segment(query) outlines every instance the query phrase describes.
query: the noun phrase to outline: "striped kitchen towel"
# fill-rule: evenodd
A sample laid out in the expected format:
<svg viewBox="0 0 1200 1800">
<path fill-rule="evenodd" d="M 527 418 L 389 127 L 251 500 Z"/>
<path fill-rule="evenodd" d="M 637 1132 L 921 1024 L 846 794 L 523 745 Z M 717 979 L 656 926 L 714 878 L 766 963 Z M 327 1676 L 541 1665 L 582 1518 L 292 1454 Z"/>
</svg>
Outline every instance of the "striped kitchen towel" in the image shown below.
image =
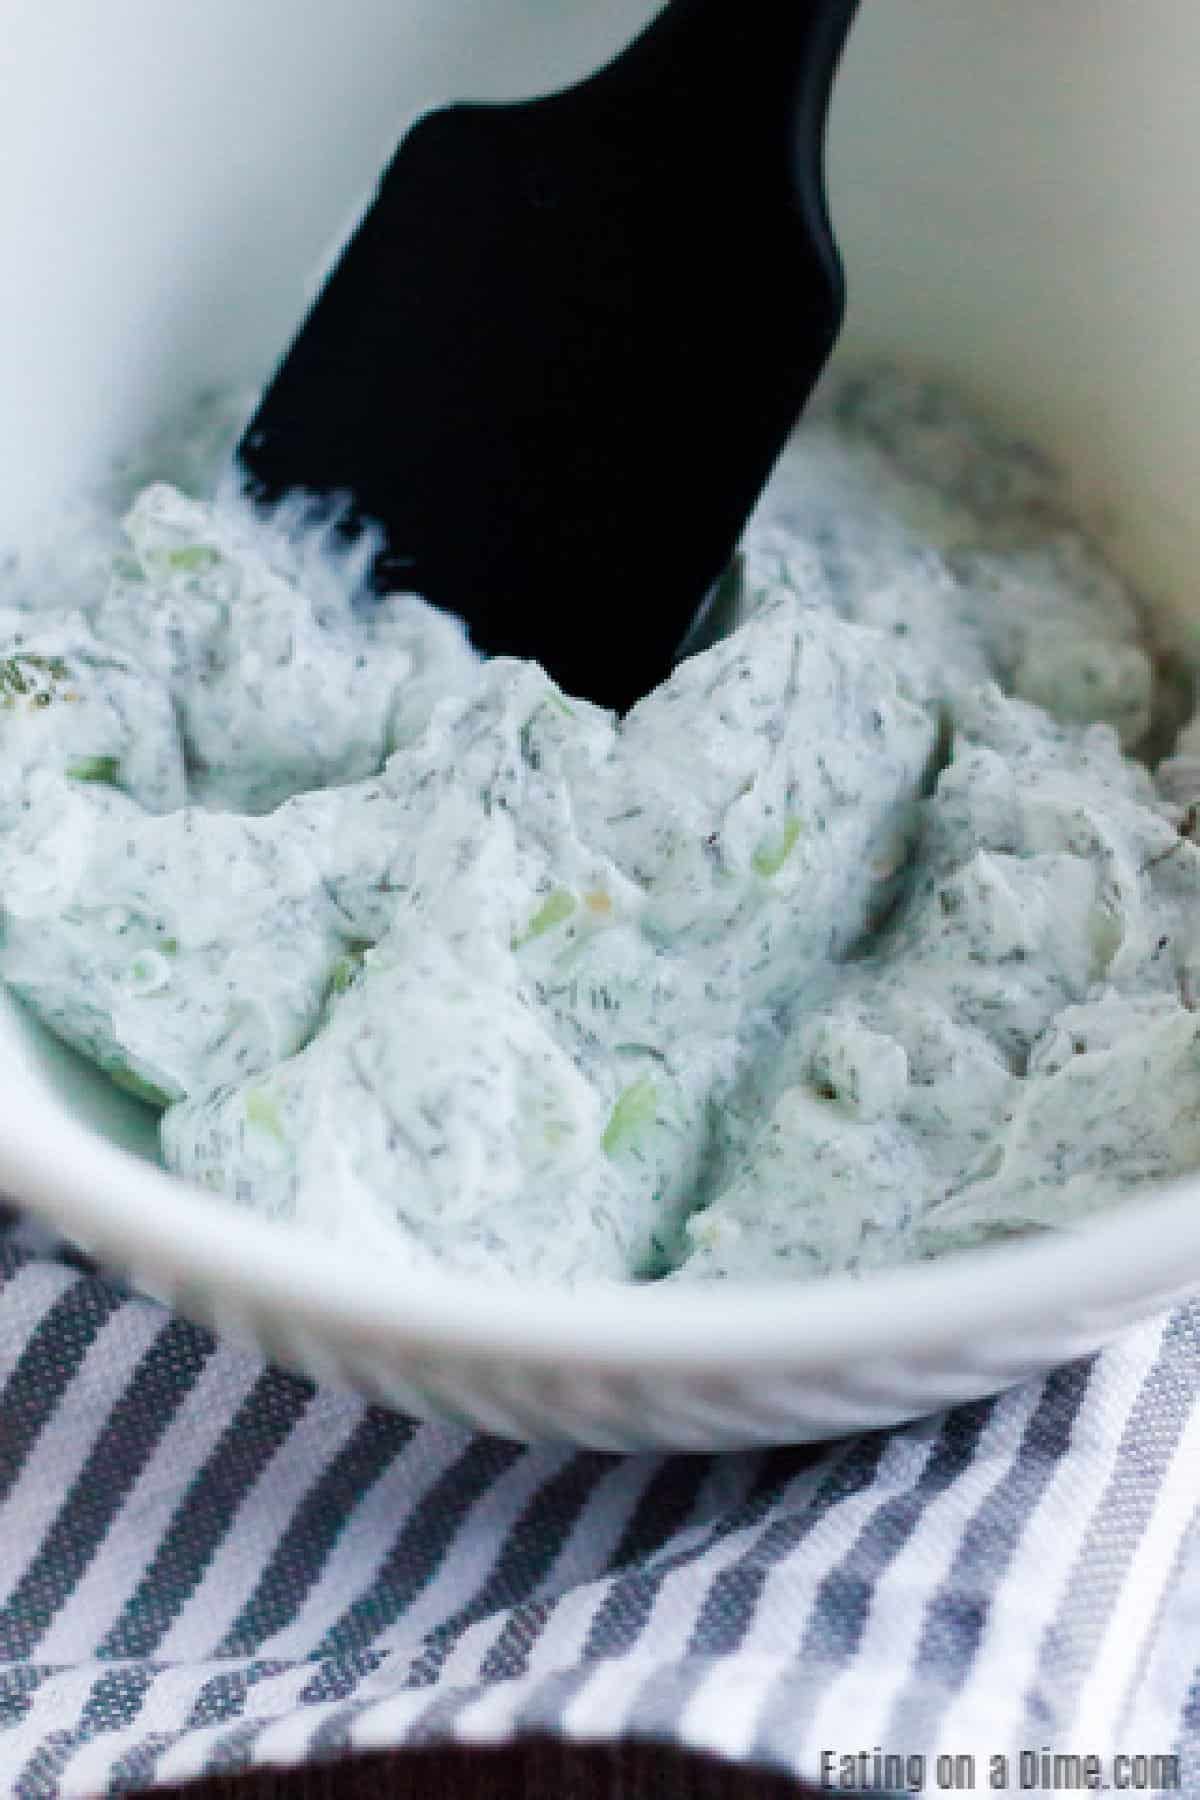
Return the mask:
<svg viewBox="0 0 1200 1800">
<path fill-rule="evenodd" d="M 1132 1333 L 1103 1356 L 1006 1395 L 897 1431 L 814 1449 L 709 1459 L 632 1457 L 529 1448 L 399 1418 L 271 1371 L 97 1276 L 14 1221 L 0 1233 L 0 1793 L 15 1800 L 134 1792 L 201 1774 L 399 1745 L 495 1743 L 536 1731 L 604 1741 L 639 1735 L 772 1764 L 838 1792 L 1048 1792 L 1072 1785 L 1200 1794 L 1200 1544 L 1192 1527 L 1200 1480 L 1200 1307 Z"/>
</svg>

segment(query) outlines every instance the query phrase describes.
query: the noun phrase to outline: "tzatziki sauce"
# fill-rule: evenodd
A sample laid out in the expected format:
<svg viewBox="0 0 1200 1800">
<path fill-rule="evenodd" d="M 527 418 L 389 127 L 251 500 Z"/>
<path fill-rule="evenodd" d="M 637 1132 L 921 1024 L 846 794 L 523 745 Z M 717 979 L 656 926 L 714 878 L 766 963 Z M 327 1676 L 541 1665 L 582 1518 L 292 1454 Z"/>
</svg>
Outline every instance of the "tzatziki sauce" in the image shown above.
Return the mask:
<svg viewBox="0 0 1200 1800">
<path fill-rule="evenodd" d="M 999 1235 L 1064 1226 L 1150 1182 L 1200 1165 L 1200 732 L 1154 773 L 1175 699 L 1133 594 L 1077 524 L 1057 471 L 932 381 L 885 367 L 834 383 L 786 451 L 727 582 L 725 631 L 621 719 L 559 689 L 535 663 L 476 656 L 458 623 L 412 596 L 368 597 L 362 557 L 292 510 L 267 520 L 203 482 L 218 437 L 211 409 L 192 444 L 139 459 L 137 495 L 0 570 L 0 978 L 49 1028 L 160 1112 L 166 1166 L 237 1204 L 405 1265 L 532 1281 L 798 1279 L 910 1260 Z"/>
</svg>

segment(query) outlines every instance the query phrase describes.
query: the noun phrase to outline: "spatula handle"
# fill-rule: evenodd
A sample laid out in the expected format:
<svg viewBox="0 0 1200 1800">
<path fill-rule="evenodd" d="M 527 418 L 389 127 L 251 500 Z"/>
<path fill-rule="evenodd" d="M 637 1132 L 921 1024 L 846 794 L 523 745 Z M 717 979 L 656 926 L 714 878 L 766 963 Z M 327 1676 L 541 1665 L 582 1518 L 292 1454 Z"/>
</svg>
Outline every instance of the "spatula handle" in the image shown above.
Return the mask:
<svg viewBox="0 0 1200 1800">
<path fill-rule="evenodd" d="M 610 80 L 622 86 L 642 82 L 655 89 L 663 104 L 707 110 L 714 129 L 756 127 L 786 109 L 787 120 L 806 129 L 823 130 L 834 74 L 859 0 L 671 0 L 635 41 L 592 81 L 599 88 Z"/>
<path fill-rule="evenodd" d="M 825 197 L 823 148 L 829 101 L 838 63 L 860 0 L 672 0 L 631 45 L 587 83 L 607 127 L 620 130 L 622 113 L 640 130 L 651 106 L 661 122 L 672 119 L 681 145 L 717 138 L 730 176 L 778 192 L 789 210 L 802 219 L 816 246 L 824 246 L 832 270 L 836 260 Z"/>
</svg>

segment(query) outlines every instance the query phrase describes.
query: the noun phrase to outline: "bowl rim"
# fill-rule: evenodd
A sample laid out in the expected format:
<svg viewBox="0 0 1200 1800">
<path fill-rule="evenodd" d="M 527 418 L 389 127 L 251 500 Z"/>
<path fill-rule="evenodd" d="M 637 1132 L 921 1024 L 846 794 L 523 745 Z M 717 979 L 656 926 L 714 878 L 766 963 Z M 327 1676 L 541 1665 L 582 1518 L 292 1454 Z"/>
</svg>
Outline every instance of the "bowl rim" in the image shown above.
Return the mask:
<svg viewBox="0 0 1200 1800">
<path fill-rule="evenodd" d="M 948 1253 L 930 1261 L 804 1282 L 723 1281 L 691 1285 L 536 1285 L 393 1266 L 308 1230 L 261 1218 L 121 1148 L 73 1118 L 51 1092 L 29 1092 L 0 1119 L 0 1181 L 12 1199 L 108 1266 L 125 1269 L 135 1289 L 219 1296 L 220 1313 L 282 1308 L 292 1323 L 366 1350 L 495 1358 L 557 1366 L 592 1364 L 614 1373 L 644 1375 L 651 1368 L 737 1374 L 751 1368 L 829 1370 L 881 1358 L 933 1359 L 948 1345 L 1028 1331 L 1034 1343 L 1069 1319 L 1087 1352 L 1131 1318 L 1162 1310 L 1200 1285 L 1200 1172 L 1146 1189 L 1079 1223 L 1027 1238 Z"/>
</svg>

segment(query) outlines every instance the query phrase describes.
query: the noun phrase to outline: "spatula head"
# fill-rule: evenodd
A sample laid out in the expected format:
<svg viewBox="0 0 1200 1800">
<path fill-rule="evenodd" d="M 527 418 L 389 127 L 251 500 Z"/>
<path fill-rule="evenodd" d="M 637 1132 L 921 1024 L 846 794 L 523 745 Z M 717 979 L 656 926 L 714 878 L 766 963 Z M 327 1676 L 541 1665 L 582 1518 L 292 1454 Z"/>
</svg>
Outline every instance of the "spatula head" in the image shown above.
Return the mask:
<svg viewBox="0 0 1200 1800">
<path fill-rule="evenodd" d="M 516 106 L 461 106 L 425 116 L 405 138 L 372 203 L 275 376 L 239 450 L 253 493 L 270 502 L 295 489 L 349 497 L 348 528 L 369 520 L 384 530 L 374 578 L 378 589 L 414 591 L 464 617 L 480 649 L 537 658 L 566 689 L 623 710 L 667 674 L 691 619 L 728 562 L 748 514 L 833 345 L 843 311 L 842 277 L 822 198 L 821 147 L 828 88 L 854 0 L 766 0 L 758 6 L 676 0 L 640 40 L 599 75 L 560 95 Z"/>
</svg>

